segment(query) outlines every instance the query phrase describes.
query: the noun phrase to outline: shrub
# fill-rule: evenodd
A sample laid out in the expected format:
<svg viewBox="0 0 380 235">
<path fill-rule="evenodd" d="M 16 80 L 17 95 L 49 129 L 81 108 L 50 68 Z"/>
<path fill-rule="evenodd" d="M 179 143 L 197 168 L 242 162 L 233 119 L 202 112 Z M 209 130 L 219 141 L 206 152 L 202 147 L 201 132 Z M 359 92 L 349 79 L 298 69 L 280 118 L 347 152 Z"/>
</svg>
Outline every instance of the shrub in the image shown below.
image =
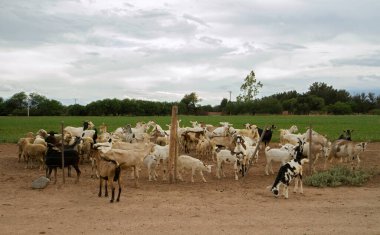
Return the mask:
<svg viewBox="0 0 380 235">
<path fill-rule="evenodd" d="M 328 112 L 336 115 L 340 115 L 351 114 L 352 112 L 351 106 L 349 104 L 338 101 L 334 104 L 328 106 L 327 108 Z"/>
<path fill-rule="evenodd" d="M 370 114 L 375 115 L 380 115 L 380 109 L 373 109 L 369 111 Z"/>
<path fill-rule="evenodd" d="M 327 171 L 320 172 L 312 175 L 305 178 L 305 184 L 310 186 L 319 187 L 334 187 L 346 185 L 355 186 L 359 186 L 365 183 L 374 175 L 374 171 L 357 170 L 353 171 L 345 167 L 341 166 L 337 166 L 332 168 Z"/>
</svg>

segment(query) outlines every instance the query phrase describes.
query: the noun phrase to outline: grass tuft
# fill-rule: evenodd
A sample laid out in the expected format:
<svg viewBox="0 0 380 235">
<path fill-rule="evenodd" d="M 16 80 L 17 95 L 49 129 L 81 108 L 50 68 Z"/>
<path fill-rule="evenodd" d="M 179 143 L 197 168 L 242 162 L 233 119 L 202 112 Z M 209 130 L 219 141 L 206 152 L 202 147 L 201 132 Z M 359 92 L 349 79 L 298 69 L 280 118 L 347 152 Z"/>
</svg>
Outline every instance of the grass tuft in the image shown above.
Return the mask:
<svg viewBox="0 0 380 235">
<path fill-rule="evenodd" d="M 367 171 L 362 169 L 352 171 L 348 168 L 344 166 L 336 166 L 326 171 L 319 172 L 305 178 L 305 184 L 309 186 L 320 187 L 327 187 L 350 186 L 360 186 L 365 183 L 375 175 L 375 171 L 371 170 Z"/>
</svg>

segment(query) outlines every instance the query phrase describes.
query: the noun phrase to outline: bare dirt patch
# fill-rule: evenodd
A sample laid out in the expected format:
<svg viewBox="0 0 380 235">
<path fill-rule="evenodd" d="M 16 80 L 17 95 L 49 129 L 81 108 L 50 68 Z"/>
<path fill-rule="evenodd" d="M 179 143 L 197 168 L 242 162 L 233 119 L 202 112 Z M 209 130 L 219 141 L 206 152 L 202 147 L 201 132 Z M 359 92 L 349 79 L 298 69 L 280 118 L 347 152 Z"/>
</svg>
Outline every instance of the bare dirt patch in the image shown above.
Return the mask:
<svg viewBox="0 0 380 235">
<path fill-rule="evenodd" d="M 43 190 L 31 190 L 31 182 L 45 173 L 36 169 L 24 169 L 25 163 L 17 163 L 17 146 L 13 144 L 0 144 L 0 234 L 281 234 L 339 234 L 380 234 L 380 175 L 375 176 L 372 180 L 362 187 L 319 188 L 304 187 L 304 195 L 290 193 L 289 199 L 275 198 L 266 187 L 273 183 L 275 176 L 264 176 L 264 156 L 261 152 L 259 162 L 251 168 L 249 174 L 244 180 L 235 181 L 231 172 L 227 172 L 227 179 L 217 180 L 214 174 L 204 176 L 209 181 L 203 184 L 197 176 L 194 183 L 189 182 L 189 175 L 185 175 L 186 182 L 171 184 L 162 181 L 148 182 L 146 170 L 141 171 L 140 188 L 133 187 L 133 180 L 129 179 L 129 174 L 123 173 L 124 187 L 121 197 L 121 202 L 110 204 L 108 199 L 98 197 L 98 180 L 90 179 L 91 167 L 87 164 L 81 165 L 82 175 L 79 183 L 75 184 L 75 170 L 72 178 L 66 178 L 66 184 L 62 185 L 62 176 L 59 170 L 57 185 L 51 184 Z M 362 157 L 362 167 L 380 169 L 380 143 L 371 143 Z"/>
</svg>

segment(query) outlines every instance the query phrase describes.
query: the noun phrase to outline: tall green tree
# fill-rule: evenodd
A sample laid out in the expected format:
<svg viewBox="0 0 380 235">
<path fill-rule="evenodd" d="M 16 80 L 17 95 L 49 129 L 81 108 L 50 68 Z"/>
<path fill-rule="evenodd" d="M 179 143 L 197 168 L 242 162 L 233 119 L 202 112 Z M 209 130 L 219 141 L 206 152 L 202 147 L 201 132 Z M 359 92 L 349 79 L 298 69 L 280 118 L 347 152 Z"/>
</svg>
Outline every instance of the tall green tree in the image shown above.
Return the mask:
<svg viewBox="0 0 380 235">
<path fill-rule="evenodd" d="M 221 112 L 226 113 L 226 109 L 228 102 L 229 102 L 227 98 L 223 98 L 219 106 L 216 111 L 217 111 Z"/>
<path fill-rule="evenodd" d="M 5 101 L 4 105 L 5 107 L 5 113 L 8 115 L 15 115 L 26 116 L 27 114 L 27 109 L 28 101 L 27 99 L 28 97 L 25 92 L 21 92 L 14 94 L 12 97 Z"/>
<path fill-rule="evenodd" d="M 201 100 L 195 92 L 193 92 L 189 94 L 185 94 L 185 95 L 181 100 L 179 106 L 180 112 L 181 110 L 182 109 L 183 114 L 197 114 L 197 109 L 199 106 L 199 104 L 197 103 L 201 102 Z"/>
<path fill-rule="evenodd" d="M 327 84 L 322 82 L 314 82 L 309 88 L 309 92 L 306 94 L 313 95 L 323 98 L 325 102 L 326 105 L 334 104 L 339 101 L 342 102 L 348 102 L 351 98 L 349 93 L 347 91 L 343 90 L 337 90 L 332 87 L 333 86 L 328 86 Z"/>
<path fill-rule="evenodd" d="M 5 110 L 5 103 L 3 98 L 1 96 L 0 98 L 0 116 L 2 116 L 6 115 Z"/>
<path fill-rule="evenodd" d="M 258 102 L 257 112 L 261 113 L 270 114 L 280 114 L 282 111 L 282 106 L 278 99 L 276 99 L 272 97 L 265 97 L 261 99 Z"/>
<path fill-rule="evenodd" d="M 240 90 L 242 93 L 237 98 L 238 101 L 241 102 L 246 102 L 254 100 L 254 99 L 259 93 L 259 89 L 263 87 L 263 85 L 259 80 L 258 82 L 255 76 L 255 72 L 253 71 L 251 71 L 246 77 L 244 80 L 244 83 L 241 85 Z"/>
<path fill-rule="evenodd" d="M 86 107 L 79 104 L 75 104 L 73 105 L 69 105 L 67 108 L 67 115 L 72 116 L 83 116 L 87 115 L 87 113 L 85 108 Z"/>
</svg>

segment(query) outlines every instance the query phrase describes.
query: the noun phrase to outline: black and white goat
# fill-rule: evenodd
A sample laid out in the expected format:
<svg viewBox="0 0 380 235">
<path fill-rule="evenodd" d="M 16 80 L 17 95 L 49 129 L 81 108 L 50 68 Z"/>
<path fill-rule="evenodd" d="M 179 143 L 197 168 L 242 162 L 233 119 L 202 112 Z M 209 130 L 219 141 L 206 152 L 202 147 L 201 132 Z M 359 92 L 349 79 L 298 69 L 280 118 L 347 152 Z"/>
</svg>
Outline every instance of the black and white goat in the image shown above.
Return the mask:
<svg viewBox="0 0 380 235">
<path fill-rule="evenodd" d="M 303 152 L 303 144 L 300 139 L 298 145 L 294 149 L 294 153 L 295 155 L 293 159 L 281 167 L 278 173 L 274 183 L 271 189 L 272 193 L 276 196 L 280 195 L 279 194 L 281 185 L 284 185 L 284 189 L 283 194 L 287 200 L 288 196 L 288 187 L 294 178 L 295 182 L 294 192 L 296 192 L 298 188 L 298 184 L 300 180 L 300 193 L 303 193 L 302 174 L 303 168 L 302 166 L 310 160 L 304 156 L 302 152 Z"/>
</svg>

